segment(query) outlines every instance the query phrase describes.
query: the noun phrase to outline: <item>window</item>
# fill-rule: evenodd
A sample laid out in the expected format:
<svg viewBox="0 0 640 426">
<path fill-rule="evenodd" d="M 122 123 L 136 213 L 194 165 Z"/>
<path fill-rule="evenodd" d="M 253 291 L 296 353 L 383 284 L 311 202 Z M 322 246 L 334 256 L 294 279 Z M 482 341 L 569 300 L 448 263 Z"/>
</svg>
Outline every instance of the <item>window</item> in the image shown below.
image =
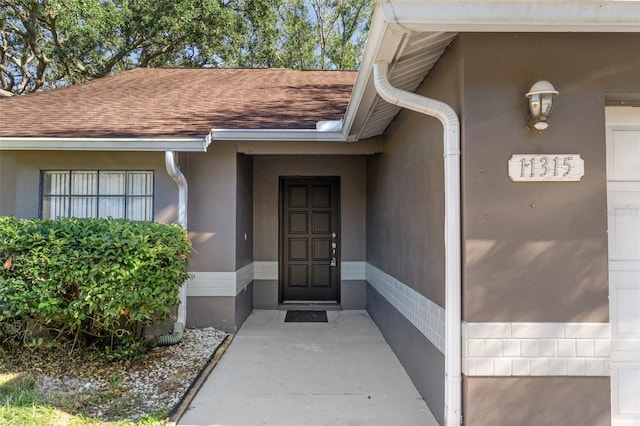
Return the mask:
<svg viewBox="0 0 640 426">
<path fill-rule="evenodd" d="M 95 171 L 55 170 L 57 171 L 42 171 L 41 195 L 41 217 L 46 218 L 68 217 L 87 218 L 123 218 L 140 221 L 153 221 L 153 171 Z"/>
</svg>

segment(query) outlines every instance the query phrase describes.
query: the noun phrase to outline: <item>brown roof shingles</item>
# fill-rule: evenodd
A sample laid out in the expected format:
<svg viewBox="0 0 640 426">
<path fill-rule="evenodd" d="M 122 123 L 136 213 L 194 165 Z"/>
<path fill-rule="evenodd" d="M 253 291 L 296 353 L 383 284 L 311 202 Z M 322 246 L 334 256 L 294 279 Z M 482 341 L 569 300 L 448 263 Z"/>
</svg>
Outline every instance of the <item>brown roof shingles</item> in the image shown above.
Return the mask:
<svg viewBox="0 0 640 426">
<path fill-rule="evenodd" d="M 25 95 L 0 99 L 0 137 L 144 137 L 205 137 L 212 128 L 229 129 L 313 129 L 318 120 L 340 120 L 346 109 L 356 73 L 349 71 L 295 71 L 287 69 L 159 69 L 140 68 L 73 86 Z"/>
</svg>

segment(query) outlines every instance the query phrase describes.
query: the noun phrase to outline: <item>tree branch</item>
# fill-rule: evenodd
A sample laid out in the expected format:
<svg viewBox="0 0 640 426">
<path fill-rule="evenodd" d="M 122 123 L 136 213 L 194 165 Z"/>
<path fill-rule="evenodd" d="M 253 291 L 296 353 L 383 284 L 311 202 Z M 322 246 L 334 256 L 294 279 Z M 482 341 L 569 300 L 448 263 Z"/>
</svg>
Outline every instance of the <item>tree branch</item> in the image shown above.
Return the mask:
<svg viewBox="0 0 640 426">
<path fill-rule="evenodd" d="M 150 53 L 146 53 L 142 55 L 141 60 L 138 67 L 148 67 L 149 63 L 154 59 L 174 49 L 181 41 L 177 41 L 179 42 L 171 43 L 166 45 L 162 48 L 154 52 Z"/>
</svg>

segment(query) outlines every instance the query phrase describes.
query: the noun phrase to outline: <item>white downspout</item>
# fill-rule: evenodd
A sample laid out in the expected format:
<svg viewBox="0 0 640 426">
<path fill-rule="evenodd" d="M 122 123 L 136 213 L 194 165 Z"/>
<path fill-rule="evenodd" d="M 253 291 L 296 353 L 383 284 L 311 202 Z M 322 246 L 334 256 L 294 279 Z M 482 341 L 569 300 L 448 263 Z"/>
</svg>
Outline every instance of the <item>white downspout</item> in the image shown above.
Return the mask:
<svg viewBox="0 0 640 426">
<path fill-rule="evenodd" d="M 374 64 L 374 84 L 379 95 L 387 102 L 439 119 L 444 128 L 444 164 L 445 196 L 445 309 L 446 313 L 445 326 L 445 426 L 458 426 L 462 424 L 461 365 L 461 281 L 460 206 L 460 124 L 456 113 L 450 106 L 444 103 L 393 87 L 388 80 L 388 62 Z"/>
<path fill-rule="evenodd" d="M 186 231 L 187 227 L 187 208 L 188 188 L 186 179 L 176 162 L 176 154 L 172 151 L 165 151 L 165 164 L 167 172 L 176 184 L 178 188 L 178 222 Z M 187 300 L 186 283 L 184 283 L 179 290 L 180 303 L 178 307 L 178 313 L 173 334 L 165 336 L 161 336 L 159 343 L 161 345 L 166 345 L 178 343 L 181 339 L 183 329 L 186 324 L 187 308 Z"/>
</svg>

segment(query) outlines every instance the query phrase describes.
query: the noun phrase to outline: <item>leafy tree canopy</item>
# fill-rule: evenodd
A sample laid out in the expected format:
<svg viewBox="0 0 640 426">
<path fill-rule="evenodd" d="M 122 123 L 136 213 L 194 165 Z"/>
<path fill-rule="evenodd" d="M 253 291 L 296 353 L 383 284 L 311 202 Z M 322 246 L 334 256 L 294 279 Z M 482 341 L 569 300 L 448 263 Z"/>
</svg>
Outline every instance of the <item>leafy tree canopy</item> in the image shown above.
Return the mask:
<svg viewBox="0 0 640 426">
<path fill-rule="evenodd" d="M 174 66 L 179 67 L 285 67 L 296 69 L 353 69 L 357 67 L 368 29 L 373 0 L 0 0 L 0 97 L 26 93 L 84 81 L 136 67 Z"/>
</svg>

